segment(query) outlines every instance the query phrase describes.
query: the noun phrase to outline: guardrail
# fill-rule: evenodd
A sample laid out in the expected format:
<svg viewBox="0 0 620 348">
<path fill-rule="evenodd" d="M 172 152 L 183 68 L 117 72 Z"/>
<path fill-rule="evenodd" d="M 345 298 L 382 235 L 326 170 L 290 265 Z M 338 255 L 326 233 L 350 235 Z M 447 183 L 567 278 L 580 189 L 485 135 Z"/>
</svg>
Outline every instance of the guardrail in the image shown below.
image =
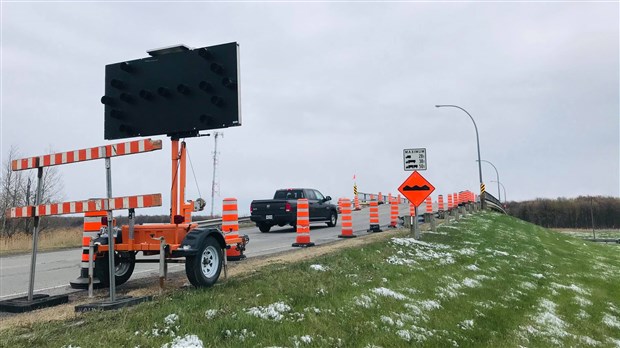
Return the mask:
<svg viewBox="0 0 620 348">
<path fill-rule="evenodd" d="M 484 193 L 486 203 L 488 208 L 502 213 L 507 214 L 501 202 L 496 198 L 488 192 Z"/>
<path fill-rule="evenodd" d="M 215 219 L 211 219 L 199 221 L 195 222 L 197 223 L 199 227 L 211 227 L 218 226 L 222 224 L 222 218 L 219 218 Z M 239 223 L 243 223 L 250 222 L 250 217 L 241 217 L 237 219 Z"/>
</svg>

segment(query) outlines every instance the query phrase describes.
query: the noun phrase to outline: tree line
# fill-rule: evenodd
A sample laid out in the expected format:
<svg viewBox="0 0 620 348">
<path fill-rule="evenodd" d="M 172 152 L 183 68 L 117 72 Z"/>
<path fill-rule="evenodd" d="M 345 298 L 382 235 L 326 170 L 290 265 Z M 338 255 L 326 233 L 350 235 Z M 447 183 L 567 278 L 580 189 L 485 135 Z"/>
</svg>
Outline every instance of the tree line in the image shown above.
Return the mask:
<svg viewBox="0 0 620 348">
<path fill-rule="evenodd" d="M 9 150 L 8 155 L 3 162 L 0 174 L 0 237 L 10 237 L 16 233 L 20 232 L 27 233 L 32 233 L 33 219 L 29 218 L 12 219 L 7 217 L 6 211 L 12 207 L 34 205 L 36 197 L 37 185 L 37 170 L 12 171 L 11 162 L 21 157 L 16 147 L 12 146 Z M 45 167 L 43 171 L 40 204 L 45 204 L 59 202 L 63 199 L 63 184 L 61 176 L 57 168 L 53 167 Z M 50 220 L 43 218 L 40 221 L 40 230 L 44 230 L 49 227 Z"/>
<path fill-rule="evenodd" d="M 548 228 L 571 228 L 594 229 L 620 229 L 620 198 L 599 196 L 580 196 L 575 198 L 540 199 L 518 202 L 508 202 L 507 206 L 507 210 L 509 214 L 523 220 Z"/>
</svg>

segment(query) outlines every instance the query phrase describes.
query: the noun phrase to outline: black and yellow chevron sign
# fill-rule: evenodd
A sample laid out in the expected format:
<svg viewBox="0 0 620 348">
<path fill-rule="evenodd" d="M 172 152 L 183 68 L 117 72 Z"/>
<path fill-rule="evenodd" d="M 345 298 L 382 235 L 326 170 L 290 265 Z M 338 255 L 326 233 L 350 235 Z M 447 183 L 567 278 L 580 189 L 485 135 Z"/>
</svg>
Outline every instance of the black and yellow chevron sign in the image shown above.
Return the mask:
<svg viewBox="0 0 620 348">
<path fill-rule="evenodd" d="M 357 187 L 356 183 L 353 188 L 354 194 L 356 197 L 358 193 Z"/>
<path fill-rule="evenodd" d="M 480 186 L 480 194 L 482 195 L 485 191 L 485 187 L 484 183 L 481 183 Z"/>
</svg>

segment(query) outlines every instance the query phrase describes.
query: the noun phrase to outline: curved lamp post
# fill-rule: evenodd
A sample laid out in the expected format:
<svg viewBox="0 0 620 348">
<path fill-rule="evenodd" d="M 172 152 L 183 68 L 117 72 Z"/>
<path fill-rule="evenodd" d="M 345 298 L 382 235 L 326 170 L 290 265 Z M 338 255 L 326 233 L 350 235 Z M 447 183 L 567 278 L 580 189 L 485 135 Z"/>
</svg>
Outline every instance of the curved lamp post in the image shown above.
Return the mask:
<svg viewBox="0 0 620 348">
<path fill-rule="evenodd" d="M 501 185 L 502 188 L 504 192 L 504 202 L 506 205 L 507 201 L 507 197 L 506 192 L 504 185 L 501 182 L 497 181 L 490 181 L 492 182 L 496 182 L 500 185 Z"/>
<path fill-rule="evenodd" d="M 491 165 L 495 169 L 497 178 L 498 188 L 498 200 L 501 202 L 500 182 L 498 171 L 496 167 L 489 161 L 485 160 L 481 160 L 479 161 L 485 162 Z"/>
<path fill-rule="evenodd" d="M 472 116 L 466 110 L 459 106 L 455 105 L 435 105 L 436 108 L 445 107 L 452 107 L 457 108 L 461 110 L 467 114 L 470 118 L 474 125 L 476 133 L 477 147 L 478 156 L 479 178 L 480 184 L 482 188 L 483 183 L 481 166 L 480 147 L 479 140 L 479 136 L 477 126 Z M 484 198 L 486 198 L 482 196 L 481 199 L 481 205 L 482 209 L 486 209 L 486 204 Z"/>
</svg>

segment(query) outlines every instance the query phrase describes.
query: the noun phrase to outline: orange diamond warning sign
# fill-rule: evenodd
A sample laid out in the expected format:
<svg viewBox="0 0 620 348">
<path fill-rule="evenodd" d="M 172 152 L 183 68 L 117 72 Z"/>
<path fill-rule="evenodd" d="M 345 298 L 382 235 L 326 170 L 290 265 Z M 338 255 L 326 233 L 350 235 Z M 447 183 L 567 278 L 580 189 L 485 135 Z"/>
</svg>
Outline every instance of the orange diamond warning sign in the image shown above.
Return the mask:
<svg viewBox="0 0 620 348">
<path fill-rule="evenodd" d="M 420 174 L 415 170 L 403 183 L 398 189 L 413 205 L 417 207 L 421 205 L 428 196 L 434 191 L 435 187 L 431 184 Z"/>
</svg>

